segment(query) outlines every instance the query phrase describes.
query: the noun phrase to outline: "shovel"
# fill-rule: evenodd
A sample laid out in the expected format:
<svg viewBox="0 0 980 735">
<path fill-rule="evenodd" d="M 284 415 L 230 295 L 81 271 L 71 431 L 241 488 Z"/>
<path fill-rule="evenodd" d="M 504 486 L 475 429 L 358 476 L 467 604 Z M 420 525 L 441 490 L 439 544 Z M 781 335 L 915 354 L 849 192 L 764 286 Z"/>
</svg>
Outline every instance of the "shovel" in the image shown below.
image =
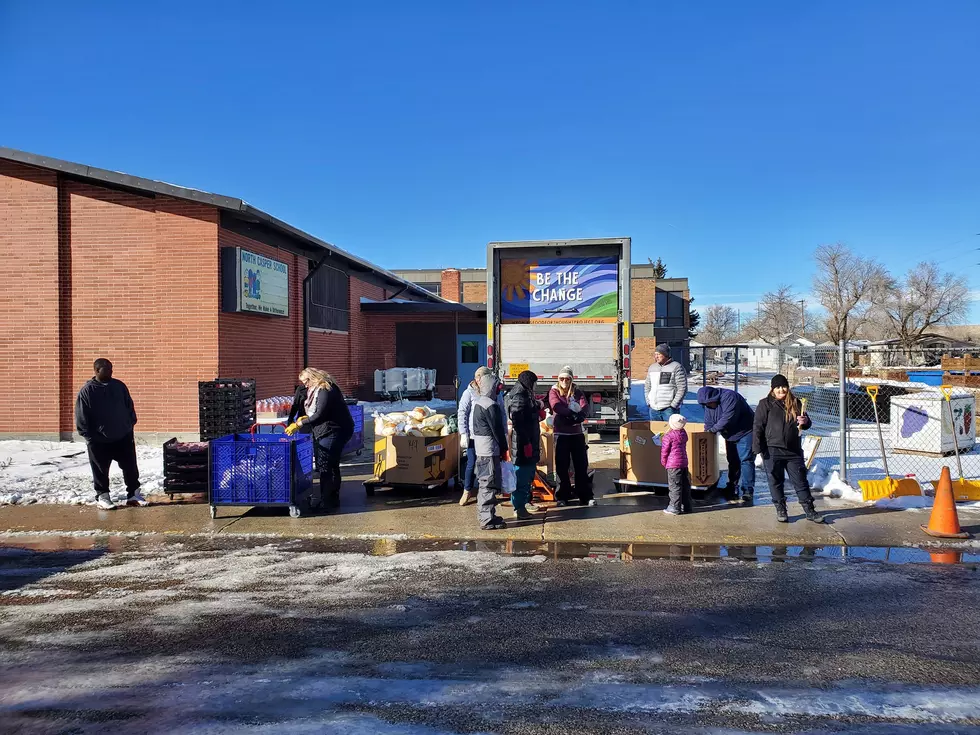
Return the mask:
<svg viewBox="0 0 980 735">
<path fill-rule="evenodd" d="M 916 480 L 912 478 L 895 479 L 890 476 L 877 404 L 877 397 L 880 387 L 868 385 L 865 389 L 873 404 L 875 419 L 885 476 L 883 480 L 860 480 L 859 485 L 862 492 L 862 500 L 867 501 L 877 500 L 888 497 L 909 496 L 918 496 L 922 495 L 921 488 Z"/>
<path fill-rule="evenodd" d="M 951 402 L 952 386 L 940 386 L 946 403 L 953 438 L 954 448 L 959 479 L 951 484 L 955 501 L 973 501 L 980 500 L 980 483 L 973 481 L 968 481 L 964 479 L 958 447 L 958 441 Z M 938 480 L 931 483 L 938 489 Z"/>
</svg>

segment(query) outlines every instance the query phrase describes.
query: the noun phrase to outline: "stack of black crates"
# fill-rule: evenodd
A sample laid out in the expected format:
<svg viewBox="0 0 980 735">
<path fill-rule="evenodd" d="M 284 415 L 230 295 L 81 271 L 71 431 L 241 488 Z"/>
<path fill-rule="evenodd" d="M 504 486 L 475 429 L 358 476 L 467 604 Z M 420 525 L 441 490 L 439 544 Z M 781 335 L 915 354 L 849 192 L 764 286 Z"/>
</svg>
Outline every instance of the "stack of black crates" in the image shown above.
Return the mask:
<svg viewBox="0 0 980 735">
<path fill-rule="evenodd" d="M 220 379 L 213 381 L 199 381 L 199 425 L 201 442 L 233 434 L 247 432 L 254 425 L 256 416 L 256 385 L 254 379 Z"/>
<path fill-rule="evenodd" d="M 208 493 L 208 476 L 209 446 L 207 442 L 180 442 L 175 437 L 163 445 L 164 492 L 170 495 L 185 493 Z"/>
</svg>

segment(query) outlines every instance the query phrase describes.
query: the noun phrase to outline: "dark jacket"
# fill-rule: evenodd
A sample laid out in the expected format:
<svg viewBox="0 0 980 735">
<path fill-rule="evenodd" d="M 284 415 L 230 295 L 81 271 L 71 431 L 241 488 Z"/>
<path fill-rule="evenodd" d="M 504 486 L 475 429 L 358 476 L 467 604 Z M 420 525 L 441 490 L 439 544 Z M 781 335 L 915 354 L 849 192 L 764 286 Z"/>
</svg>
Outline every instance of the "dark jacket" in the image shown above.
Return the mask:
<svg viewBox="0 0 980 735">
<path fill-rule="evenodd" d="M 582 424 L 587 415 L 588 403 L 583 392 L 576 387 L 569 399 L 562 396 L 557 385 L 549 391 L 549 405 L 555 416 L 554 423 L 554 434 L 559 435 L 575 435 L 584 433 Z M 573 402 L 578 404 L 582 410 L 578 412 L 571 410 L 570 406 Z"/>
<path fill-rule="evenodd" d="M 498 381 L 491 373 L 482 377 L 479 382 L 480 395 L 473 403 L 470 422 L 473 430 L 472 440 L 477 457 L 501 457 L 507 449 L 506 421 L 497 398 L 498 390 Z"/>
<path fill-rule="evenodd" d="M 317 440 L 327 436 L 341 436 L 352 437 L 354 432 L 354 422 L 341 391 L 335 383 L 329 390 L 319 389 L 313 409 L 308 415 L 309 422 L 303 425 L 304 430 L 312 431 L 313 436 Z"/>
<path fill-rule="evenodd" d="M 77 432 L 89 442 L 102 443 L 110 443 L 124 439 L 131 435 L 137 422 L 137 418 L 133 401 L 127 387 L 122 381 L 112 378 L 105 384 L 93 378 L 88 381 L 79 392 L 76 400 L 75 415 Z"/>
<path fill-rule="evenodd" d="M 739 394 L 732 390 L 706 386 L 698 390 L 697 397 L 698 403 L 704 406 L 704 423 L 706 431 L 720 434 L 726 441 L 736 442 L 752 432 L 753 426 L 753 413 L 745 399 Z M 706 404 L 718 402 L 716 408 L 709 408 Z"/>
<path fill-rule="evenodd" d="M 299 416 L 305 415 L 305 404 L 308 394 L 305 385 L 299 385 L 296 389 L 292 404 L 287 419 L 287 424 L 293 424 Z"/>
<path fill-rule="evenodd" d="M 537 465 L 540 460 L 540 409 L 536 398 L 523 384 L 517 383 L 511 390 L 507 397 L 507 413 L 513 425 L 510 447 L 511 458 L 516 466 Z M 525 456 L 525 448 L 529 444 L 531 448 L 531 457 Z"/>
<path fill-rule="evenodd" d="M 777 450 L 777 453 L 802 455 L 801 430 L 809 429 L 812 423 L 807 415 L 803 414 L 805 420 L 802 427 L 798 427 L 796 421 L 788 421 L 784 404 L 770 394 L 759 403 L 755 413 L 753 431 L 753 452 L 768 456 L 771 450 Z M 801 403 L 796 398 L 796 409 L 798 416 L 801 412 Z"/>
</svg>

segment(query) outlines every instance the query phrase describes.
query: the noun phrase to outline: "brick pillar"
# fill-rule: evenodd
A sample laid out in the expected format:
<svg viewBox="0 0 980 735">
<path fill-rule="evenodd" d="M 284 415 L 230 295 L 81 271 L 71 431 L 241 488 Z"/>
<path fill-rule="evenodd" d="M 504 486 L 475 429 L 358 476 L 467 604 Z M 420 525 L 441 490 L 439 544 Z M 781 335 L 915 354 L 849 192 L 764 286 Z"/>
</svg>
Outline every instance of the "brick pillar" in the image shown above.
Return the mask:
<svg viewBox="0 0 980 735">
<path fill-rule="evenodd" d="M 441 276 L 441 294 L 444 299 L 457 303 L 461 301 L 461 272 L 457 269 L 447 269 L 442 271 Z"/>
</svg>

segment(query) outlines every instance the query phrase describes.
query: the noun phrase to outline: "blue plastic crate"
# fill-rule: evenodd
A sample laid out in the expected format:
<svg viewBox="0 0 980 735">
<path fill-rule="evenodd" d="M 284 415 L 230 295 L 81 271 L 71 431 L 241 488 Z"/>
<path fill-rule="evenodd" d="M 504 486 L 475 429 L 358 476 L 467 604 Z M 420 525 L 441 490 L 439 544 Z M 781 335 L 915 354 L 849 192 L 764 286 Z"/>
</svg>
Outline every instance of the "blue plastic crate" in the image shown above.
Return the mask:
<svg viewBox="0 0 980 735">
<path fill-rule="evenodd" d="M 281 434 L 235 434 L 212 440 L 210 444 L 210 505 L 296 505 L 296 499 L 312 487 L 313 449 L 311 437 L 307 435 L 289 437 Z"/>
<path fill-rule="evenodd" d="M 351 439 L 345 446 L 343 450 L 343 454 L 347 454 L 361 450 L 364 444 L 364 407 L 360 405 L 349 405 L 348 408 L 354 422 L 354 433 Z"/>
</svg>

